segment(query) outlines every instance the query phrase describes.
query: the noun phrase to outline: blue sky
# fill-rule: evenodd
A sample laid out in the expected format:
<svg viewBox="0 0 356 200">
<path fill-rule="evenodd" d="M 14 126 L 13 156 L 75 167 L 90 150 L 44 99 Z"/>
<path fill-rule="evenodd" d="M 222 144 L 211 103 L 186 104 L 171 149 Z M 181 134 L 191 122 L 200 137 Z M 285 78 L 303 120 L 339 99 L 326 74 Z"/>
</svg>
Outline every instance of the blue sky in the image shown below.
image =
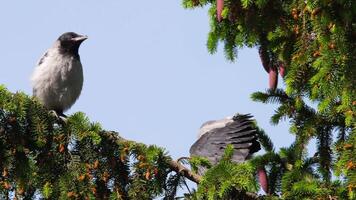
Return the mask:
<svg viewBox="0 0 356 200">
<path fill-rule="evenodd" d="M 283 123 L 278 126 L 273 126 L 268 122 L 276 106 L 258 103 L 250 101 L 250 93 L 257 91 L 264 91 L 268 86 L 268 76 L 262 67 L 256 49 L 240 49 L 236 63 L 231 63 L 225 59 L 221 46 L 216 54 L 210 55 L 205 47 L 209 26 L 207 8 L 184 10 L 180 0 L 131 1 L 113 0 L 100 1 L 88 0 L 76 0 L 48 1 L 42 0 L 32 1 L 0 1 L 0 41 L 1 69 L 0 84 L 4 84 L 12 91 L 20 90 L 32 94 L 29 78 L 38 59 L 61 33 L 71 31 L 88 35 L 89 39 L 82 44 L 80 53 L 84 69 L 84 87 L 80 98 L 67 114 L 83 111 L 94 121 L 100 122 L 105 129 L 119 131 L 125 138 L 163 147 L 175 158 L 189 155 L 189 149 L 196 139 L 199 126 L 207 120 L 218 119 L 237 113 L 250 113 L 255 116 L 260 126 L 265 129 L 277 147 L 288 146 L 294 138 L 288 132 L 288 123 Z"/>
</svg>

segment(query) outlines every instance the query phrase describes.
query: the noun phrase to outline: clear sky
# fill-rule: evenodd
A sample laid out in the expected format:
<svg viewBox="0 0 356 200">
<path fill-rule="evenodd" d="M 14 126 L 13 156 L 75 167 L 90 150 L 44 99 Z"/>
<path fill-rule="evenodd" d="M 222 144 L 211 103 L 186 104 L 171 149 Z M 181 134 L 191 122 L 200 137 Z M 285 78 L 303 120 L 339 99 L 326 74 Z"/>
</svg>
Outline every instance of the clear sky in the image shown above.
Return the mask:
<svg viewBox="0 0 356 200">
<path fill-rule="evenodd" d="M 38 0 L 34 1 L 2 0 L 0 4 L 0 55 L 1 61 L 0 84 L 4 84 L 12 91 L 22 90 L 28 94 L 32 93 L 29 79 L 33 69 L 39 58 L 63 32 L 72 31 L 90 36 L 79 49 L 84 70 L 84 86 L 80 98 L 67 114 L 83 111 L 94 121 L 100 122 L 105 129 L 119 131 L 125 138 L 163 147 L 175 158 L 189 155 L 189 149 L 196 139 L 199 126 L 207 120 L 220 119 L 237 113 L 252 113 L 260 126 L 265 129 L 277 147 L 288 146 L 294 138 L 288 132 L 288 123 L 283 123 L 278 126 L 272 126 L 269 122 L 275 106 L 250 101 L 250 94 L 256 91 L 264 91 L 268 86 L 268 75 L 263 69 L 256 49 L 240 49 L 238 59 L 234 64 L 225 59 L 221 46 L 217 54 L 210 55 L 205 47 L 209 26 L 207 8 L 185 10 L 181 5 L 181 0 L 132 1 L 114 0 L 97 1 L 91 0 L 64 0 L 58 1 Z"/>
</svg>

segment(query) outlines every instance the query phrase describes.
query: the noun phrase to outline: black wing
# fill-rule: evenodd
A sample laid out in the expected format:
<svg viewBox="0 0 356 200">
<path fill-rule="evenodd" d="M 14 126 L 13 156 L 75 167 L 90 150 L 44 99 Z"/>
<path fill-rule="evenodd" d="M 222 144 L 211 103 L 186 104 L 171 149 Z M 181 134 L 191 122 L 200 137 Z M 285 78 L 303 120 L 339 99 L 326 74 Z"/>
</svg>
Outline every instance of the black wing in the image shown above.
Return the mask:
<svg viewBox="0 0 356 200">
<path fill-rule="evenodd" d="M 210 130 L 199 138 L 192 146 L 190 150 L 191 156 L 200 156 L 208 158 L 213 164 L 217 163 L 221 158 L 227 145 L 232 144 L 235 150 L 233 155 L 232 160 L 236 162 L 242 162 L 249 158 L 252 154 L 260 150 L 260 145 L 257 139 L 257 133 L 252 120 L 250 119 L 252 116 L 248 114 L 246 115 L 242 115 L 238 114 L 233 117 L 233 121 L 228 123 L 223 127 Z"/>
</svg>

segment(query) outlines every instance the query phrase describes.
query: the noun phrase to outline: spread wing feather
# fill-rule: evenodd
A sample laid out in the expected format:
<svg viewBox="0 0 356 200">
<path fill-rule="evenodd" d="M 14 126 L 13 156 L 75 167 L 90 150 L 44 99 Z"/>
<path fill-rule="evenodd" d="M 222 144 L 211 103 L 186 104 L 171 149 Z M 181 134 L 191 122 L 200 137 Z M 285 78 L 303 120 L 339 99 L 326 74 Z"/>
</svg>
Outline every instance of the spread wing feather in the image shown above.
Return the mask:
<svg viewBox="0 0 356 200">
<path fill-rule="evenodd" d="M 200 137 L 192 146 L 190 150 L 191 156 L 200 156 L 208 158 L 213 164 L 219 161 L 222 156 L 227 145 L 232 144 L 235 150 L 233 156 L 233 161 L 238 162 L 242 162 L 249 158 L 252 154 L 256 152 L 260 149 L 260 145 L 257 140 L 257 133 L 255 128 L 251 119 L 252 116 L 248 114 L 246 115 L 241 115 L 239 114 L 234 116 L 232 120 L 226 123 L 225 126 L 209 130 Z"/>
</svg>

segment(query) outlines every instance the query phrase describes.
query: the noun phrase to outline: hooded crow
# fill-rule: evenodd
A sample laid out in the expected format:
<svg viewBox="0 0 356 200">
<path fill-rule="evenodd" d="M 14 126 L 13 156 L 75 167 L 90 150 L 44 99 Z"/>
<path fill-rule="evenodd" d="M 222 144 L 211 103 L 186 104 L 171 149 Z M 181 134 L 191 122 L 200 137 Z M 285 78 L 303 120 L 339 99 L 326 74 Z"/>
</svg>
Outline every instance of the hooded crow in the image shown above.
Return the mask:
<svg viewBox="0 0 356 200">
<path fill-rule="evenodd" d="M 83 84 L 83 71 L 78 50 L 82 42 L 87 39 L 87 36 L 82 35 L 72 32 L 67 32 L 62 34 L 40 59 L 32 74 L 31 81 L 33 89 L 33 95 L 48 109 L 53 110 L 60 116 L 64 116 L 63 112 L 70 108 L 78 98 L 81 92 Z"/>
</svg>

